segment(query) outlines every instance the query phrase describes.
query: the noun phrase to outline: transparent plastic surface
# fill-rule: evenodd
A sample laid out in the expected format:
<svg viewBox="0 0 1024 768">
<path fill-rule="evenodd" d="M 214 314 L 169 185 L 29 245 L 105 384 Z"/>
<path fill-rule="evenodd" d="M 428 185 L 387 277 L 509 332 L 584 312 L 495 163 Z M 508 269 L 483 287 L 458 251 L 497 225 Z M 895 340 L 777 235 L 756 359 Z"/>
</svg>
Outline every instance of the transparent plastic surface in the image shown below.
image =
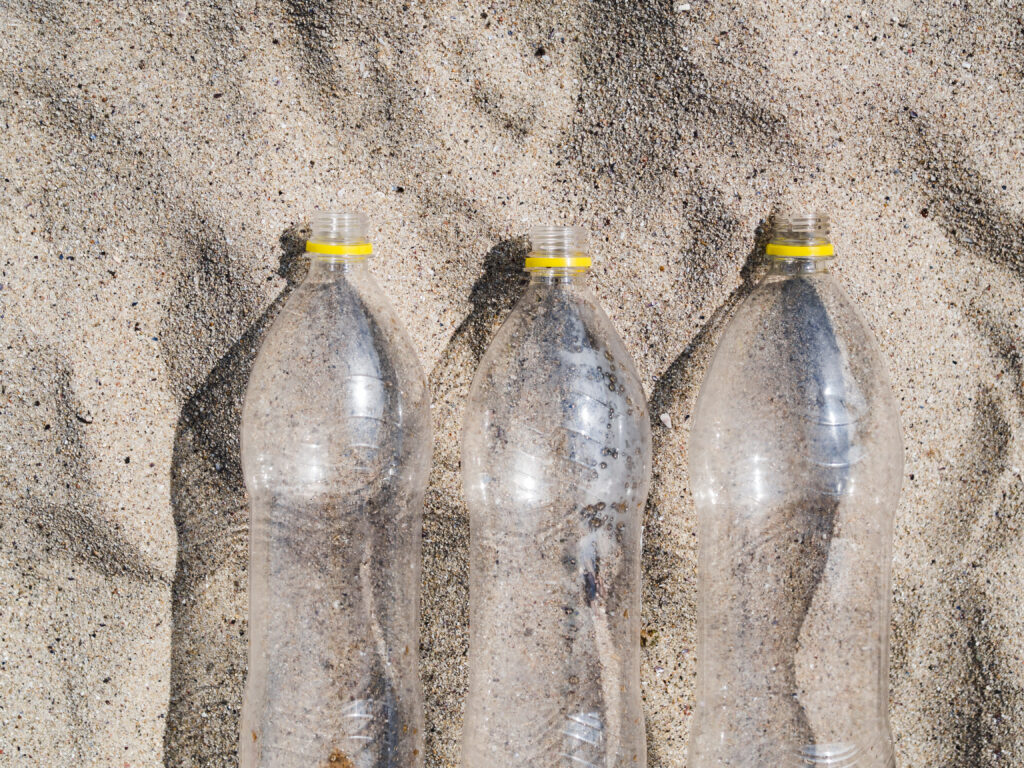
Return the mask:
<svg viewBox="0 0 1024 768">
<path fill-rule="evenodd" d="M 463 742 L 463 768 L 587 768 L 644 767 L 645 739 L 639 676 L 641 514 L 649 484 L 651 439 L 644 395 L 630 358 L 611 324 L 582 282 L 582 268 L 535 269 L 524 296 L 496 335 L 477 372 L 466 411 L 463 441 L 464 486 L 470 513 L 470 667 Z M 578 232 L 548 228 L 533 232 L 534 254 L 555 258 L 576 247 Z"/>
<path fill-rule="evenodd" d="M 431 449 L 428 392 L 414 349 L 362 257 L 313 255 L 308 276 L 292 293 L 264 340 L 252 372 L 242 415 L 242 463 L 251 505 L 249 667 L 242 712 L 239 764 L 244 768 L 412 768 L 423 764 L 422 693 L 418 674 L 420 553 L 423 498 Z M 314 221 L 314 239 L 328 243 L 365 242 L 365 220 L 328 214 Z"/>
<path fill-rule="evenodd" d="M 741 304 L 724 332 L 700 392 L 690 439 L 690 470 L 699 523 L 699 619 L 697 701 L 688 765 L 692 768 L 878 767 L 894 764 L 888 720 L 888 650 L 892 519 L 901 487 L 903 456 L 898 410 L 872 335 L 829 271 L 830 258 L 773 258 L 768 275 Z M 774 241 L 792 245 L 827 243 L 827 228 L 788 224 Z"/>
</svg>

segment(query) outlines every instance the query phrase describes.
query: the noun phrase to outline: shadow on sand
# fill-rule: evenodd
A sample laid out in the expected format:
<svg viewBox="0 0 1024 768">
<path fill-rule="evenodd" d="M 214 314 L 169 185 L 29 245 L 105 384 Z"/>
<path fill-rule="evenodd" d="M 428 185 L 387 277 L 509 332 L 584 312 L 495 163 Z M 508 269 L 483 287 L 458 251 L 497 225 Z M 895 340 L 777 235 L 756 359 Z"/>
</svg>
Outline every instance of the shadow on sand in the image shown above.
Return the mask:
<svg viewBox="0 0 1024 768">
<path fill-rule="evenodd" d="M 422 647 L 425 697 L 427 765 L 457 765 L 467 677 L 466 664 L 468 649 L 468 563 L 469 521 L 462 493 L 460 467 L 460 437 L 464 408 L 475 371 L 494 334 L 523 293 L 527 279 L 522 266 L 529 247 L 525 237 L 501 240 L 486 254 L 482 272 L 470 290 L 471 309 L 452 336 L 429 378 L 433 407 L 434 451 L 424 513 Z"/>
<path fill-rule="evenodd" d="M 679 728 L 680 714 L 688 714 L 696 667 L 694 654 L 697 595 L 697 537 L 687 467 L 688 424 L 702 381 L 719 338 L 738 304 L 752 291 L 764 269 L 764 247 L 772 230 L 768 221 L 757 228 L 755 242 L 741 270 L 738 285 L 655 383 L 649 403 L 653 440 L 653 472 L 647 506 L 645 510 L 642 567 L 642 661 L 649 764 L 670 765 L 685 761 L 687 733 Z"/>
<path fill-rule="evenodd" d="M 267 310 L 228 351 L 183 406 L 176 428 L 171 470 L 171 500 L 178 541 L 177 563 L 172 592 L 172 620 L 170 698 L 164 742 L 165 765 L 169 768 L 234 768 L 237 764 L 237 731 L 246 663 L 248 515 L 239 457 L 239 431 L 242 401 L 252 365 L 262 337 L 309 265 L 303 257 L 305 234 L 294 227 L 282 233 L 278 273 L 288 284 Z"/>
</svg>

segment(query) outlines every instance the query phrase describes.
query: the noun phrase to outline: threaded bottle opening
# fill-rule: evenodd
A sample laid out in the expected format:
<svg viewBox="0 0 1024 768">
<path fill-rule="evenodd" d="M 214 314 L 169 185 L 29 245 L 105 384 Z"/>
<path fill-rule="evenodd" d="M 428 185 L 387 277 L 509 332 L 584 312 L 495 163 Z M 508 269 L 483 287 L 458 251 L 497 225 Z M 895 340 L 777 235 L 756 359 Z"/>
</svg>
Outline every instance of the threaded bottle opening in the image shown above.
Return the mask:
<svg viewBox="0 0 1024 768">
<path fill-rule="evenodd" d="M 531 253 L 540 256 L 585 256 L 586 234 L 580 227 L 566 226 L 546 225 L 531 228 L 529 233 L 531 244 Z"/>
<path fill-rule="evenodd" d="M 818 211 L 809 211 L 794 210 L 781 212 L 775 216 L 775 234 L 781 236 L 803 237 L 809 235 L 818 235 L 828 237 L 830 224 L 828 214 Z"/>
<path fill-rule="evenodd" d="M 359 244 L 367 243 L 368 219 L 364 213 L 352 211 L 326 211 L 315 213 L 312 219 L 310 240 L 319 243 L 336 245 Z"/>
<path fill-rule="evenodd" d="M 777 258 L 827 258 L 835 255 L 829 235 L 829 218 L 827 214 L 816 211 L 795 210 L 778 213 L 775 217 L 773 233 L 765 251 L 768 255 Z"/>
</svg>

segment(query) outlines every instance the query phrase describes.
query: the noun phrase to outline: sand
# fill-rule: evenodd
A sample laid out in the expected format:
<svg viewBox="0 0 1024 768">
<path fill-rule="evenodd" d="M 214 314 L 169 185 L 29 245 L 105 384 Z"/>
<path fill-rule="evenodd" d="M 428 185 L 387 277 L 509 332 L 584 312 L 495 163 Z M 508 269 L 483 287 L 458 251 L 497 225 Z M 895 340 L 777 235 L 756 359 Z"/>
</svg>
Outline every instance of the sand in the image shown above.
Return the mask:
<svg viewBox="0 0 1024 768">
<path fill-rule="evenodd" d="M 409 329 L 431 381 L 436 445 L 425 522 L 423 648 L 429 766 L 455 766 L 466 676 L 466 514 L 459 488 L 457 440 L 467 388 L 480 354 L 517 295 L 524 234 L 532 223 L 575 223 L 590 230 L 594 287 L 636 361 L 652 407 L 656 472 L 645 519 L 643 680 L 651 768 L 683 765 L 693 697 L 696 538 L 686 470 L 688 418 L 717 333 L 755 276 L 764 223 L 778 204 L 811 203 L 832 215 L 837 274 L 878 336 L 902 412 L 908 463 L 894 542 L 891 713 L 901 766 L 1000 766 L 1024 763 L 1024 479 L 1024 190 L 1020 12 L 1004 4 L 949 4 L 657 3 L 254 2 L 92 3 L 10 1 L 0 45 L 0 231 L 5 241 L 0 288 L 0 766 L 69 763 L 87 766 L 231 766 L 245 662 L 246 514 L 237 457 L 238 408 L 253 353 L 287 286 L 301 271 L 301 233 L 314 209 L 355 206 L 370 215 L 377 252 L 373 268 Z"/>
</svg>

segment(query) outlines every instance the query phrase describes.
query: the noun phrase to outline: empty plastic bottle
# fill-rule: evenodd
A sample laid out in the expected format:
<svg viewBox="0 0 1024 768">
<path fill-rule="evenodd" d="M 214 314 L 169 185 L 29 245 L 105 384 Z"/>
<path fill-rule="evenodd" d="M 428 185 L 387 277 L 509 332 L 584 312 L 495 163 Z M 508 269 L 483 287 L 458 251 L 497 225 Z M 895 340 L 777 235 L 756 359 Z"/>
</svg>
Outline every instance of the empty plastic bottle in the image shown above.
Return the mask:
<svg viewBox="0 0 1024 768">
<path fill-rule="evenodd" d="M 690 768 L 888 767 L 894 764 L 888 717 L 888 650 L 892 521 L 902 482 L 903 453 L 898 410 L 872 335 L 829 271 L 834 254 L 824 214 L 793 214 L 780 217 L 768 248 L 769 273 L 740 305 L 724 331 L 698 398 L 690 441 L 690 471 L 699 524 L 699 608 L 697 706 L 690 736 Z"/>
<path fill-rule="evenodd" d="M 318 213 L 308 245 L 309 275 L 292 293 L 264 339 L 252 372 L 243 410 L 241 442 L 242 464 L 251 507 L 249 665 L 241 722 L 240 768 L 412 768 L 423 765 L 422 693 L 418 675 L 419 595 L 422 506 L 431 447 L 428 390 L 413 347 L 367 265 L 366 219 L 358 213 Z"/>
<path fill-rule="evenodd" d="M 543 227 L 531 231 L 533 250 L 525 262 L 532 279 L 520 301 L 496 335 L 476 374 L 467 408 L 463 439 L 463 481 L 470 514 L 470 659 L 463 747 L 464 768 L 642 768 L 645 764 L 645 739 L 639 680 L 641 514 L 649 484 L 651 439 L 644 395 L 632 363 L 616 331 L 582 281 L 591 261 L 582 251 L 582 232 L 569 227 Z"/>
</svg>

